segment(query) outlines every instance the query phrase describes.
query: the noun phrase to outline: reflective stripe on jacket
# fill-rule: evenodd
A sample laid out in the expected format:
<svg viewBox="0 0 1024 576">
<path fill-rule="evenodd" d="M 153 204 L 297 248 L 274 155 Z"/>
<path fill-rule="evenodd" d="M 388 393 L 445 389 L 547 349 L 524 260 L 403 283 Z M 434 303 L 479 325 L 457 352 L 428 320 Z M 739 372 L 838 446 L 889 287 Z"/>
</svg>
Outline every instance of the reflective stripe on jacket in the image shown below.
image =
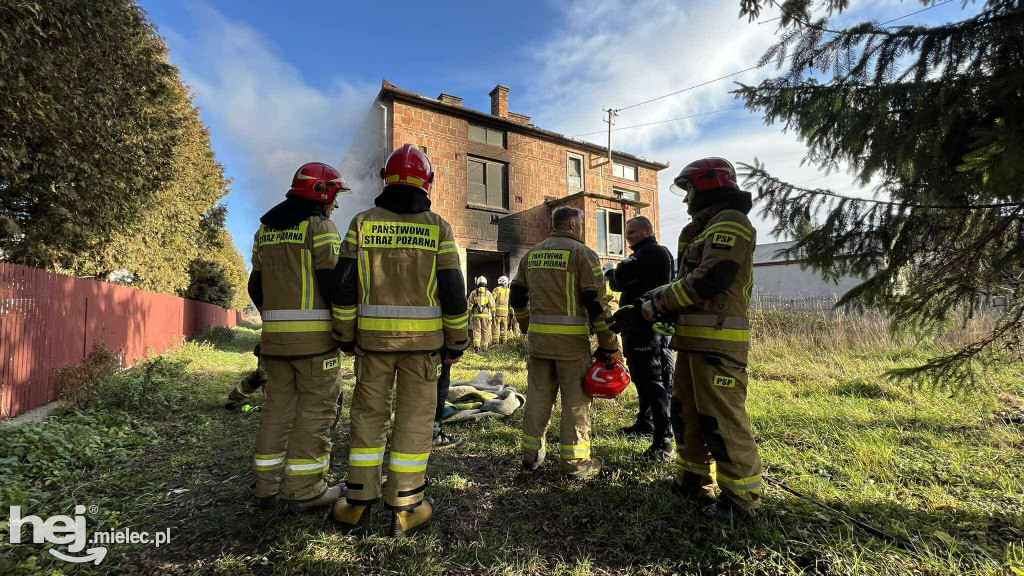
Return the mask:
<svg viewBox="0 0 1024 576">
<path fill-rule="evenodd" d="M 679 251 L 679 266 L 676 280 L 659 291 L 655 306 L 659 311 L 680 310 L 671 346 L 678 350 L 707 352 L 725 355 L 743 364 L 747 364 L 750 338 L 748 310 L 753 282 L 753 253 L 756 243 L 756 234 L 746 214 L 737 210 L 713 206 L 694 216 L 693 223 L 684 228 L 680 236 Z M 738 268 L 735 278 L 723 291 L 707 299 L 700 297 L 694 286 L 717 264 L 725 261 L 735 262 Z"/>
<path fill-rule="evenodd" d="M 262 224 L 254 238 L 252 265 L 254 271 L 260 271 L 264 298 L 261 314 L 263 322 L 262 353 L 274 357 L 312 356 L 322 354 L 336 348 L 337 344 L 332 337 L 332 321 L 331 312 L 319 289 L 315 270 L 334 269 L 340 250 L 341 238 L 333 222 L 322 215 L 315 215 L 287 230 L 276 230 Z"/>
<path fill-rule="evenodd" d="M 494 307 L 494 312 L 496 317 L 508 316 L 510 288 L 500 286 L 495 288 L 493 293 Z"/>
<path fill-rule="evenodd" d="M 578 359 L 591 353 L 590 341 L 591 325 L 595 330 L 601 347 L 613 350 L 617 349 L 617 340 L 606 324 L 610 314 L 608 305 L 610 298 L 597 254 L 570 232 L 554 231 L 549 238 L 536 245 L 521 259 L 513 285 L 522 286 L 528 294 L 529 306 L 513 310 L 524 332 L 528 333 L 529 354 L 540 358 L 561 359 Z M 585 294 L 589 293 L 601 312 L 592 317 L 587 311 Z"/>
<path fill-rule="evenodd" d="M 491 318 L 494 305 L 494 299 L 488 290 L 482 287 L 478 287 L 469 295 L 468 302 L 468 308 L 471 313 L 471 317 L 487 318 Z"/>
<path fill-rule="evenodd" d="M 458 251 L 450 226 L 438 215 L 429 211 L 400 214 L 378 207 L 361 213 L 353 218 L 342 245 L 341 258 L 354 260 L 357 269 L 358 291 L 357 305 L 334 311 L 335 329 L 343 340 L 354 337 L 361 349 L 372 351 L 434 351 L 445 345 L 454 350 L 466 347 L 469 317 L 464 308 L 464 286 L 458 286 L 459 311 L 444 315 L 442 308 L 442 287 L 438 281 L 438 272 L 448 270 L 460 270 Z"/>
</svg>

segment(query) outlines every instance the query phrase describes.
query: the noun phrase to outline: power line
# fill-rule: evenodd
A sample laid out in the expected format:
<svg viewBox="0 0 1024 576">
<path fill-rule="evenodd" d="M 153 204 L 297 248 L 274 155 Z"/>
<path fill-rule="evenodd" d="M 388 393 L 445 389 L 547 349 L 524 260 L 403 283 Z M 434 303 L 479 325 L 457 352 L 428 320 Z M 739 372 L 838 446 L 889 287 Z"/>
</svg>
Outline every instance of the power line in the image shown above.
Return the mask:
<svg viewBox="0 0 1024 576">
<path fill-rule="evenodd" d="M 731 77 L 760 68 L 760 66 L 755 65 L 755 66 L 735 72 L 710 80 L 694 85 L 660 96 L 621 108 L 616 109 L 617 111 L 621 111 L 629 109 L 672 96 L 710 84 Z"/>
<path fill-rule="evenodd" d="M 680 117 L 647 123 L 617 128 L 613 128 L 613 131 L 623 130 L 649 126 L 688 119 L 736 110 L 745 109 L 744 105 L 730 108 L 717 110 Z M 606 129 L 598 131 L 573 135 L 572 138 L 606 133 Z"/>
<path fill-rule="evenodd" d="M 945 0 L 944 2 L 940 2 L 913 12 L 891 19 L 879 25 L 880 26 L 886 26 L 887 24 L 891 24 L 906 17 L 921 13 L 954 1 L 952 0 Z M 782 16 L 777 16 L 764 20 L 758 20 L 758 26 L 772 22 L 776 20 L 782 19 Z"/>
<path fill-rule="evenodd" d="M 947 0 L 937 3 L 916 11 L 893 19 L 882 23 L 881 22 L 880 26 L 884 26 L 893 22 L 895 22 L 904 18 L 911 16 L 936 8 L 954 1 L 955 0 Z"/>
<path fill-rule="evenodd" d="M 617 112 L 633 108 L 682 93 L 688 91 L 760 68 L 762 66 L 757 65 L 691 86 L 634 104 L 616 109 Z M 949 3 L 955 0 L 944 0 L 944 1 L 890 20 L 881 24 L 882 26 L 941 6 Z M 781 63 L 784 59 L 784 57 L 773 63 Z"/>
<path fill-rule="evenodd" d="M 783 186 L 787 186 L 790 190 L 814 196 L 823 196 L 856 202 L 863 202 L 900 208 L 921 209 L 960 210 L 998 209 L 1009 208 L 1024 208 L 1024 202 L 1009 202 L 972 205 L 968 204 L 925 204 L 884 200 L 873 198 L 865 198 L 840 194 L 824 189 L 811 189 L 803 188 L 797 185 L 790 185 L 774 177 L 768 177 L 772 182 Z"/>
</svg>

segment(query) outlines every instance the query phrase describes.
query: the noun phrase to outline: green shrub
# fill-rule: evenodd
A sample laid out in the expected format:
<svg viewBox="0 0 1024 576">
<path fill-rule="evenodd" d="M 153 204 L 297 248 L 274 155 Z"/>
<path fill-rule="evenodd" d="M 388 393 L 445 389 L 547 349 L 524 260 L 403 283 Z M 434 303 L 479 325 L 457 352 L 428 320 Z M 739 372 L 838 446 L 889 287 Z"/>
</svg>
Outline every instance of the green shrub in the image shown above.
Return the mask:
<svg viewBox="0 0 1024 576">
<path fill-rule="evenodd" d="M 208 342 L 215 345 L 220 344 L 225 344 L 233 341 L 236 335 L 235 331 L 231 328 L 223 326 L 211 326 L 204 330 L 197 338 L 197 340 Z"/>
</svg>

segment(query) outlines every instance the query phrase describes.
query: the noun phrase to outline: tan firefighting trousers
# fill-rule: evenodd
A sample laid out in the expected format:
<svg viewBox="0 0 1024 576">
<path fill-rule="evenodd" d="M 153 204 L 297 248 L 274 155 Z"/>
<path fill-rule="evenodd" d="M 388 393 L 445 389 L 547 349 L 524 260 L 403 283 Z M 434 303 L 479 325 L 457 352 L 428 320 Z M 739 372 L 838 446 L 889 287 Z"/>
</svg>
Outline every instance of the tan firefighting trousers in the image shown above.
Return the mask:
<svg viewBox="0 0 1024 576">
<path fill-rule="evenodd" d="M 591 456 L 590 434 L 591 430 L 591 398 L 584 393 L 582 384 L 585 372 L 590 363 L 589 357 L 576 360 L 559 360 L 531 357 L 527 360 L 528 382 L 522 439 L 523 461 L 527 464 L 535 461 L 539 450 L 545 447 L 545 439 L 556 397 L 561 390 L 561 411 L 559 440 L 562 472 L 573 473 L 586 469 L 590 462 Z"/>
<path fill-rule="evenodd" d="M 751 513 L 761 505 L 761 462 L 745 406 L 748 379 L 745 368 L 720 357 L 697 353 L 678 352 L 671 409 L 677 452 L 674 475 L 677 483 L 683 486 L 709 491 L 715 478 L 724 495 Z M 712 461 L 716 468 L 712 472 Z"/>
<path fill-rule="evenodd" d="M 388 353 L 360 352 L 356 357 L 356 383 L 352 399 L 349 468 L 346 499 L 352 504 L 375 502 L 380 497 L 382 467 L 392 409 L 392 392 L 397 378 L 394 413 L 394 430 L 392 435 L 385 502 L 389 507 L 401 509 L 416 506 L 424 497 L 426 468 L 432 444 L 433 422 L 436 404 L 437 382 L 441 369 L 439 353 Z"/>
<path fill-rule="evenodd" d="M 282 499 L 300 501 L 318 497 L 327 487 L 326 480 L 332 446 L 330 429 L 336 417 L 336 410 L 340 389 L 340 364 L 338 351 L 309 358 L 289 360 L 285 359 L 262 358 L 268 381 L 265 387 L 263 408 L 255 444 L 254 471 L 256 479 L 255 496 L 265 497 L 280 493 Z"/>
<path fill-rule="evenodd" d="M 491 329 L 491 319 L 489 315 L 472 315 L 472 322 L 471 326 L 473 334 L 473 347 L 480 347 L 485 351 L 490 343 Z"/>
<path fill-rule="evenodd" d="M 492 341 L 503 345 L 509 338 L 509 321 L 507 312 L 501 312 L 500 314 L 496 312 L 496 314 L 492 323 L 493 324 Z"/>
<path fill-rule="evenodd" d="M 262 360 L 260 360 L 256 371 L 246 373 L 239 381 L 231 391 L 228 396 L 228 400 L 234 402 L 242 402 L 262 387 L 267 379 Z"/>
</svg>

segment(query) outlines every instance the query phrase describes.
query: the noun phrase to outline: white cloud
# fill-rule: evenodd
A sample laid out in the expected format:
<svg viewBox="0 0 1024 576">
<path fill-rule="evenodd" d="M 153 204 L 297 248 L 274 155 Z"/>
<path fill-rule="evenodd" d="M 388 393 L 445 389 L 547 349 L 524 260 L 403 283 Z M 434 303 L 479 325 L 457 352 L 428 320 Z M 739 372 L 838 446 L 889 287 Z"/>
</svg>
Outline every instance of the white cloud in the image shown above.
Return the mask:
<svg viewBox="0 0 1024 576">
<path fill-rule="evenodd" d="M 667 0 L 589 0 L 560 7 L 565 24 L 556 37 L 529 51 L 537 66 L 520 107 L 513 99 L 509 108 L 532 114 L 537 124 L 571 135 L 602 130 L 602 107 L 621 108 L 751 67 L 775 40 L 775 25 L 760 25 L 738 18 L 738 2 L 674 2 Z M 688 218 L 680 200 L 667 191 L 672 179 L 685 164 L 703 156 L 723 156 L 736 163 L 761 159 L 773 173 L 793 183 L 815 179 L 807 185 L 856 192 L 845 172 L 819 178 L 823 173 L 812 166 L 799 166 L 806 149 L 793 133 L 783 133 L 780 126 L 764 126 L 759 115 L 741 110 L 613 133 L 613 148 L 672 164 L 660 174 L 661 237 L 669 247 Z M 741 106 L 729 92 L 738 80 L 750 84 L 770 75 L 772 71 L 756 70 L 620 112 L 616 126 L 628 126 Z M 751 219 L 761 230 L 761 242 L 770 242 L 770 224 L 758 217 L 756 207 Z M 586 138 L 604 145 L 606 136 L 594 135 Z M 775 16 L 766 11 L 763 20 Z"/>
<path fill-rule="evenodd" d="M 338 166 L 348 144 L 370 106 L 379 85 L 351 81 L 339 77 L 305 78 L 299 70 L 284 59 L 272 41 L 250 27 L 225 18 L 213 8 L 199 4 L 190 7 L 196 25 L 186 35 L 174 30 L 161 29 L 171 47 L 171 60 L 181 69 L 185 82 L 192 86 L 205 119 L 216 129 L 215 141 L 229 146 L 218 150 L 218 156 L 225 165 L 228 177 L 235 180 L 229 200 L 229 220 L 236 234 L 236 245 L 247 255 L 257 218 L 267 209 L 282 199 L 296 169 L 306 161 L 322 161 Z"/>
</svg>

